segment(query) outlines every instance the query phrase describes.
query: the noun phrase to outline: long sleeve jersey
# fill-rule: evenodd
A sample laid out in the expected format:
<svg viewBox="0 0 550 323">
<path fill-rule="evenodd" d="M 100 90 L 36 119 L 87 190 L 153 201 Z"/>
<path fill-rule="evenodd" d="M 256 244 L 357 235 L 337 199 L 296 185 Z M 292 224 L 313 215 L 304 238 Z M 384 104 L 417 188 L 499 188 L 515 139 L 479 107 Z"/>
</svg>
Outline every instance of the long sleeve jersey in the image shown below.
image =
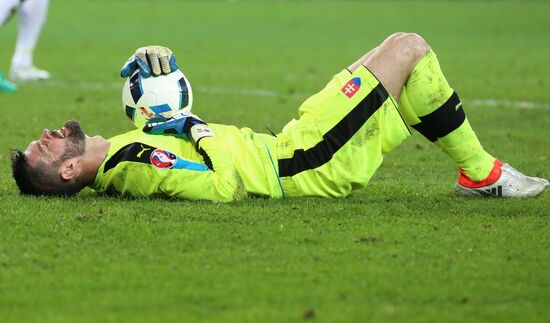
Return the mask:
<svg viewBox="0 0 550 323">
<path fill-rule="evenodd" d="M 90 187 L 99 193 L 116 194 L 138 197 L 169 197 L 194 200 L 229 201 L 237 200 L 250 196 L 281 197 L 283 192 L 278 179 L 273 153 L 276 145 L 275 137 L 255 133 L 247 128 L 239 129 L 233 126 L 209 124 L 216 136 L 203 138 L 196 149 L 191 142 L 181 139 L 168 136 L 152 135 L 144 133 L 140 130 L 131 131 L 108 139 L 110 147 L 105 159 L 99 169 L 94 182 Z"/>
</svg>

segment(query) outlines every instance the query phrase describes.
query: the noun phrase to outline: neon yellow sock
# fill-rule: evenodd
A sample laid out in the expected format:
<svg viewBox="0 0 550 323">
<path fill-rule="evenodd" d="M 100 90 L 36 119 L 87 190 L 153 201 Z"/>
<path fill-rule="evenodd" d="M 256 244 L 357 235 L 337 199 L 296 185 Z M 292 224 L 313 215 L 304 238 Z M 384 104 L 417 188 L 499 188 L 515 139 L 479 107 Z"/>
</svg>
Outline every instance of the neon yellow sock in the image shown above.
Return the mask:
<svg viewBox="0 0 550 323">
<path fill-rule="evenodd" d="M 488 176 L 492 169 L 495 158 L 485 151 L 481 145 L 477 137 L 471 127 L 467 119 L 466 119 L 461 126 L 443 138 L 439 138 L 438 142 L 444 147 L 444 152 L 450 157 L 463 169 L 470 179 L 477 181 L 482 180 Z"/>
<path fill-rule="evenodd" d="M 419 62 L 411 74 L 401 93 L 399 109 L 405 121 L 442 149 L 442 151 L 458 164 L 472 180 L 477 181 L 481 180 L 488 176 L 493 166 L 494 158 L 484 150 L 465 116 L 460 100 L 454 91 L 449 85 L 441 70 L 438 60 L 434 52 L 430 50 Z"/>
</svg>

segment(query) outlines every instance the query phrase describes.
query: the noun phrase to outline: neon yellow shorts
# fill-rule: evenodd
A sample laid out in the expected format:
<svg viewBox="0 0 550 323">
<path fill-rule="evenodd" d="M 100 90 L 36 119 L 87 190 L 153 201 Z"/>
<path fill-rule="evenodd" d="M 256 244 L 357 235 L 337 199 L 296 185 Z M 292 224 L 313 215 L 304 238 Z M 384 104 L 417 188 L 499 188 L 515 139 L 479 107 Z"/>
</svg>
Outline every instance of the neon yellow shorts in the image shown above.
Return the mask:
<svg viewBox="0 0 550 323">
<path fill-rule="evenodd" d="M 390 151 L 408 137 L 410 133 L 396 108 L 396 102 L 368 69 L 361 65 L 352 75 L 347 69 L 335 75 L 325 88 L 305 101 L 299 109 L 299 119 L 290 121 L 277 137 L 277 160 L 279 176 L 285 196 L 310 196 L 339 197 L 348 195 L 351 191 L 366 185 L 383 160 L 383 154 Z"/>
</svg>

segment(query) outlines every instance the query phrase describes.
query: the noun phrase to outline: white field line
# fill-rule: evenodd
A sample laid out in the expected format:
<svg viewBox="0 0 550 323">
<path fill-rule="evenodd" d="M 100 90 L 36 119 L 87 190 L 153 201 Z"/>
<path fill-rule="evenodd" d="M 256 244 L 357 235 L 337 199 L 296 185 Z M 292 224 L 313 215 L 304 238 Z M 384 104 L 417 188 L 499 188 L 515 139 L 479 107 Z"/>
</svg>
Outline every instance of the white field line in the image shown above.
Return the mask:
<svg viewBox="0 0 550 323">
<path fill-rule="evenodd" d="M 506 107 L 520 109 L 541 109 L 550 110 L 550 104 L 546 103 L 526 101 L 500 100 L 493 99 L 474 99 L 466 101 L 466 106 L 483 107 Z"/>
<path fill-rule="evenodd" d="M 505 100 L 489 98 L 484 99 L 475 99 L 465 100 L 465 105 L 473 107 L 486 107 L 503 108 L 526 109 L 537 109 L 550 110 L 550 103 L 526 101 Z M 193 87 L 193 91 L 210 94 L 223 94 L 249 96 L 264 97 L 278 97 L 287 96 L 290 94 L 268 89 L 250 88 L 213 87 L 204 86 Z M 47 81 L 40 83 L 34 83 L 51 87 L 86 89 L 120 89 L 122 82 L 103 83 L 101 82 L 77 82 L 55 81 Z M 315 93 L 293 93 L 292 96 L 300 96 L 307 97 Z"/>
</svg>

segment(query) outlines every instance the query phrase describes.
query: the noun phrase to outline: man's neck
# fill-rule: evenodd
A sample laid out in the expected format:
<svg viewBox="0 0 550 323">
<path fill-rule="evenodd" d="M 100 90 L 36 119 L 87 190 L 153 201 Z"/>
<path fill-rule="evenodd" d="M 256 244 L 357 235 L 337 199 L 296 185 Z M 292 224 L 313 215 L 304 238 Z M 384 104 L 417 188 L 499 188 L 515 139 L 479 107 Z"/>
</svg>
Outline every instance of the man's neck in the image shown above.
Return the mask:
<svg viewBox="0 0 550 323">
<path fill-rule="evenodd" d="M 88 184 L 88 185 L 93 183 L 97 175 L 99 169 L 106 157 L 110 147 L 110 142 L 103 138 L 99 136 L 93 137 L 86 137 L 86 151 L 81 161 L 82 165 L 82 175 L 84 179 Z"/>
</svg>

